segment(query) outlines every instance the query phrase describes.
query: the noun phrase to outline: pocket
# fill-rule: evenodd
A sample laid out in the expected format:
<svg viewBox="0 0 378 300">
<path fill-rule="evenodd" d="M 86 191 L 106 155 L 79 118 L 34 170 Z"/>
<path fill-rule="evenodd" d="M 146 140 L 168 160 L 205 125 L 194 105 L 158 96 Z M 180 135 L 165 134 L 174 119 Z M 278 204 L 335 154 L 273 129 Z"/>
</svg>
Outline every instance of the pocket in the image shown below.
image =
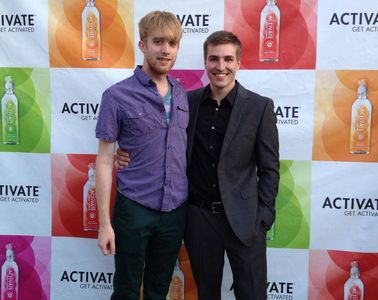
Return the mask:
<svg viewBox="0 0 378 300">
<path fill-rule="evenodd" d="M 179 127 L 186 129 L 188 127 L 189 119 L 189 110 L 188 106 L 183 105 L 181 104 L 182 105 L 177 105 L 176 114 L 177 112 L 177 120 Z"/>
<path fill-rule="evenodd" d="M 144 135 L 152 133 L 157 127 L 158 123 L 155 114 L 151 105 L 146 104 L 142 105 L 133 107 L 124 110 L 125 120 L 125 124 L 128 131 L 132 134 L 137 136 L 140 135 Z"/>
</svg>

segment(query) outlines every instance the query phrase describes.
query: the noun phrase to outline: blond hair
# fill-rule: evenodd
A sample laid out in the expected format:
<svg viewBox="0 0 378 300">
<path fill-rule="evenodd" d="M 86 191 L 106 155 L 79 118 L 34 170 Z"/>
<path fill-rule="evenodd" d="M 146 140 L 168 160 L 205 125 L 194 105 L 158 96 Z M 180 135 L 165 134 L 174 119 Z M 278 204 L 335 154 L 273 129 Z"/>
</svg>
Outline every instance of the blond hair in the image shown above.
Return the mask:
<svg viewBox="0 0 378 300">
<path fill-rule="evenodd" d="M 161 32 L 167 39 L 176 43 L 180 42 L 182 35 L 182 29 L 181 24 L 175 15 L 169 12 L 163 11 L 152 11 L 143 17 L 139 22 L 139 32 L 141 41 L 146 42 L 147 38 L 156 32 Z"/>
</svg>

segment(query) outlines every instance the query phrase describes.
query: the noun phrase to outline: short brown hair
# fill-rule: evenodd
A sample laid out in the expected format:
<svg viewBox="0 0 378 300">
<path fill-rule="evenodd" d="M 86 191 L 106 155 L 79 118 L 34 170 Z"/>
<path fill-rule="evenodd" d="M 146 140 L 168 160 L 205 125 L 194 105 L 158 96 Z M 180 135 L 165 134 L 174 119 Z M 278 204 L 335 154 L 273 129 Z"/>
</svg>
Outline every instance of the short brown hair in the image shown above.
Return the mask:
<svg viewBox="0 0 378 300">
<path fill-rule="evenodd" d="M 182 35 L 182 29 L 181 24 L 175 15 L 169 12 L 163 11 L 152 11 L 143 17 L 139 22 L 139 28 L 140 40 L 145 42 L 150 35 L 157 31 L 162 32 L 165 36 L 167 38 L 178 43 L 180 42 Z"/>
<path fill-rule="evenodd" d="M 241 58 L 241 51 L 242 47 L 241 42 L 237 36 L 231 32 L 225 31 L 221 30 L 223 31 L 217 31 L 208 36 L 203 45 L 204 57 L 205 61 L 206 61 L 208 49 L 208 45 L 213 45 L 215 46 L 223 44 L 228 44 L 230 43 L 236 46 L 236 58 L 239 62 Z"/>
</svg>

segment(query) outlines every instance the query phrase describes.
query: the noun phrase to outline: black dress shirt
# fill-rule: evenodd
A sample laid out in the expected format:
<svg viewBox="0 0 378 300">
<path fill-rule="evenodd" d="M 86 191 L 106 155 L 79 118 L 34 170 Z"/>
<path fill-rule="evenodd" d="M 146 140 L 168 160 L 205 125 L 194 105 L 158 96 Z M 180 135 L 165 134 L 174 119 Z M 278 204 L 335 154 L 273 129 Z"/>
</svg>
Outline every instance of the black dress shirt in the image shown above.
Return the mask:
<svg viewBox="0 0 378 300">
<path fill-rule="evenodd" d="M 199 108 L 193 146 L 193 150 L 191 160 L 191 165 L 189 169 L 189 198 L 194 198 L 201 201 L 216 202 L 221 202 L 221 197 L 218 182 L 217 168 L 222 145 L 230 115 L 232 110 L 232 106 L 235 100 L 238 84 L 237 82 L 234 87 L 225 98 L 221 101 L 219 107 L 216 100 L 212 99 L 209 85 L 205 90 L 204 95 Z"/>
</svg>

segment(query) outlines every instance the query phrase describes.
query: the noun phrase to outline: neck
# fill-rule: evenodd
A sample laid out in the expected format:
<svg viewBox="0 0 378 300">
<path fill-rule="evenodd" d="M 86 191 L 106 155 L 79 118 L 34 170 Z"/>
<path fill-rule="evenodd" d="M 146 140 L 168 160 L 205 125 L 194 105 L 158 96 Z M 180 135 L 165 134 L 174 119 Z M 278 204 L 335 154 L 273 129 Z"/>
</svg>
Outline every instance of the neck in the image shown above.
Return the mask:
<svg viewBox="0 0 378 300">
<path fill-rule="evenodd" d="M 166 83 L 157 84 L 157 88 L 159 93 L 162 97 L 166 96 L 169 90 L 169 84 L 167 79 L 165 82 Z"/>
<path fill-rule="evenodd" d="M 218 103 L 226 97 L 228 93 L 232 90 L 236 83 L 235 84 L 235 80 L 232 85 L 224 87 L 217 87 L 215 86 L 210 83 L 210 87 L 211 93 L 212 98 L 218 102 Z"/>
<path fill-rule="evenodd" d="M 156 84 L 157 89 L 160 95 L 163 97 L 168 93 L 169 89 L 169 85 L 168 81 L 166 77 L 163 78 L 165 79 L 161 79 L 158 81 L 153 80 Z"/>
</svg>

